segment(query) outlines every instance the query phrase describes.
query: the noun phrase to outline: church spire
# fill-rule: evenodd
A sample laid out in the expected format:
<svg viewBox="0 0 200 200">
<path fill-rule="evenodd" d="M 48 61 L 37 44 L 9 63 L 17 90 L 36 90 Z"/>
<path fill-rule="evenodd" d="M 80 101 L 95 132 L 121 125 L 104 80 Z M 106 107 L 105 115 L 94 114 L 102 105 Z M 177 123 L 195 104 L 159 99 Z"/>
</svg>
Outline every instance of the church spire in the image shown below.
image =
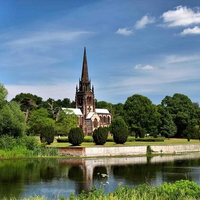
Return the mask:
<svg viewBox="0 0 200 200">
<path fill-rule="evenodd" d="M 82 67 L 82 71 L 81 82 L 84 83 L 89 82 L 88 70 L 87 61 L 86 51 L 86 47 L 84 47 L 83 63 Z"/>
</svg>

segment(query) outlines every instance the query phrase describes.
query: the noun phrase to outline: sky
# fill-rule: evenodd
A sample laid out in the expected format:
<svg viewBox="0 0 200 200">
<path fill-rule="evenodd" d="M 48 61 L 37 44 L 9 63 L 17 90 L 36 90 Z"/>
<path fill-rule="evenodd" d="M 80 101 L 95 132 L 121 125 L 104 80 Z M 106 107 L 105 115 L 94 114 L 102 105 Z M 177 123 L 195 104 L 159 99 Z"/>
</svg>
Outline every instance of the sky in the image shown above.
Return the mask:
<svg viewBox="0 0 200 200">
<path fill-rule="evenodd" d="M 75 100 L 76 85 L 78 85 L 81 74 L 84 48 L 86 46 L 89 76 L 94 87 L 96 101 L 106 101 L 114 104 L 123 103 L 132 95 L 139 94 L 148 97 L 155 104 L 159 104 L 167 95 L 172 96 L 176 93 L 187 95 L 192 101 L 200 103 L 200 0 L 175 0 L 171 1 L 159 0 L 62 0 L 0 0 L 0 81 L 8 91 L 7 101 L 22 93 L 30 93 L 42 97 L 44 101 L 49 98 L 60 99 L 68 98 L 72 101 Z"/>
</svg>

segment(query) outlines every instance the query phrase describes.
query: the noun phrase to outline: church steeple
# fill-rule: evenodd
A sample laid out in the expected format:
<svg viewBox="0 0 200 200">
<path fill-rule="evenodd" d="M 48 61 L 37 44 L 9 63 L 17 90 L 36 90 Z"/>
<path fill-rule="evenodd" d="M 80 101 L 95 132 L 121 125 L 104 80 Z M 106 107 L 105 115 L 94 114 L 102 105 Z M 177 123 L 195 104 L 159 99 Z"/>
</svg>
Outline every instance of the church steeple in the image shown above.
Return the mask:
<svg viewBox="0 0 200 200">
<path fill-rule="evenodd" d="M 81 80 L 79 82 L 79 90 L 83 92 L 87 92 L 85 91 L 90 92 L 91 90 L 91 86 L 88 73 L 87 57 L 86 52 L 86 48 L 84 47 L 83 63 L 82 67 L 82 71 Z"/>
<path fill-rule="evenodd" d="M 86 47 L 84 47 L 83 63 L 82 68 L 82 72 L 81 81 L 84 82 L 88 82 L 89 80 L 88 71 L 87 60 L 86 51 Z"/>
</svg>

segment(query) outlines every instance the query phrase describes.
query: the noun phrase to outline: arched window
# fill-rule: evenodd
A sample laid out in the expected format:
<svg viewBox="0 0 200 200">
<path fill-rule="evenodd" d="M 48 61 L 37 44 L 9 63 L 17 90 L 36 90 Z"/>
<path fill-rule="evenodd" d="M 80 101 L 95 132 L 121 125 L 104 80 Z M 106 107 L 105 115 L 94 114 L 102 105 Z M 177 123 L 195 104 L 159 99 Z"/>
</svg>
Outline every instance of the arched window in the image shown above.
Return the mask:
<svg viewBox="0 0 200 200">
<path fill-rule="evenodd" d="M 108 122 L 110 125 L 110 116 L 108 116 Z"/>
<path fill-rule="evenodd" d="M 97 128 L 98 126 L 98 122 L 96 118 L 94 120 L 94 128 Z"/>
<path fill-rule="evenodd" d="M 106 116 L 104 116 L 104 123 L 106 123 Z"/>
</svg>

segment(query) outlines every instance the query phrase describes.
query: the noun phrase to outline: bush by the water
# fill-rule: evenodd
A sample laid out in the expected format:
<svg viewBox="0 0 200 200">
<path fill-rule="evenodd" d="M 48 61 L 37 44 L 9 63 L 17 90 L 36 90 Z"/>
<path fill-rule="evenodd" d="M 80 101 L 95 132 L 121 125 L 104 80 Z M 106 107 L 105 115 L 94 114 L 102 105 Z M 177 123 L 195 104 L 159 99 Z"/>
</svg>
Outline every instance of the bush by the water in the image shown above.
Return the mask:
<svg viewBox="0 0 200 200">
<path fill-rule="evenodd" d="M 84 134 L 82 129 L 78 127 L 77 128 L 73 128 L 70 130 L 68 138 L 69 142 L 70 143 L 75 146 L 80 145 L 84 140 Z"/>
<path fill-rule="evenodd" d="M 113 120 L 112 121 L 110 127 L 110 131 L 113 135 L 114 142 L 117 144 L 123 144 L 127 141 L 128 135 L 128 127 L 125 122 L 123 118 L 122 117 L 118 117 Z"/>
<path fill-rule="evenodd" d="M 104 127 L 99 127 L 99 128 L 94 130 L 93 135 L 93 139 L 95 144 L 98 145 L 102 145 L 106 143 L 108 136 L 108 129 Z"/>
</svg>

